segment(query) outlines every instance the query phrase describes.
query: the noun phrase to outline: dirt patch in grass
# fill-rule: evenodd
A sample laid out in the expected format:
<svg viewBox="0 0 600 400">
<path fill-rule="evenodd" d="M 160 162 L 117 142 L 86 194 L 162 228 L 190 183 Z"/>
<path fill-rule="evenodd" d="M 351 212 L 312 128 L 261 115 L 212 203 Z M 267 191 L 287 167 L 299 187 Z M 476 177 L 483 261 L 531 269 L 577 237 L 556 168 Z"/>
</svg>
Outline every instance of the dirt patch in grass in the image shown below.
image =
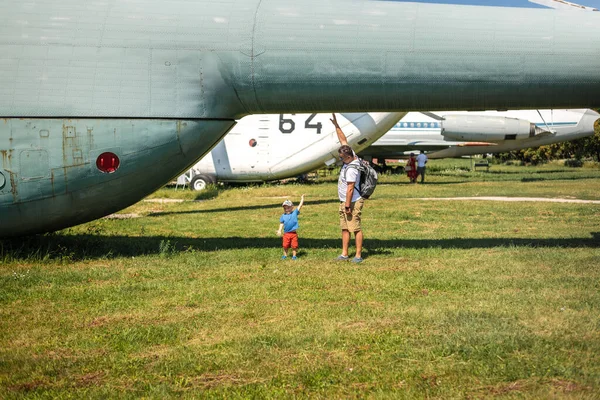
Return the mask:
<svg viewBox="0 0 600 400">
<path fill-rule="evenodd" d="M 197 388 L 208 389 L 222 387 L 243 386 L 253 384 L 266 382 L 268 379 L 252 377 L 246 377 L 234 374 L 220 373 L 207 373 L 199 376 L 183 377 L 178 378 L 179 384 L 181 386 L 185 389 L 199 389 Z"/>
<path fill-rule="evenodd" d="M 178 315 L 173 315 L 171 319 L 169 315 L 157 315 L 151 311 L 140 310 L 136 312 L 124 313 L 117 313 L 95 317 L 84 324 L 82 324 L 82 328 L 96 328 L 115 327 L 117 326 L 125 328 L 130 327 L 146 327 L 159 326 L 171 323 L 178 322 L 183 318 Z"/>
<path fill-rule="evenodd" d="M 73 388 L 80 387 L 98 386 L 102 383 L 105 373 L 100 371 L 92 372 L 83 375 L 70 377 L 67 379 L 60 379 L 53 383 L 50 382 L 45 379 L 37 379 L 30 381 L 8 386 L 7 389 L 13 392 L 26 392 L 24 393 L 40 390 L 64 387 L 69 387 Z"/>
<path fill-rule="evenodd" d="M 82 375 L 74 378 L 73 381 L 73 386 L 77 387 L 98 386 L 101 384 L 105 375 L 102 371 L 96 371 L 98 372 L 93 372 Z"/>
<path fill-rule="evenodd" d="M 572 381 L 555 379 L 549 383 L 555 388 L 562 392 L 567 393 L 573 392 L 586 391 L 591 390 L 591 388 Z"/>
<path fill-rule="evenodd" d="M 75 353 L 72 349 L 66 348 L 58 348 L 51 350 L 47 351 L 41 358 L 52 360 L 71 360 L 76 359 L 79 355 Z"/>
<path fill-rule="evenodd" d="M 140 214 L 134 213 L 130 213 L 126 214 L 111 214 L 103 218 L 106 219 L 129 219 L 140 218 L 141 216 Z"/>
<path fill-rule="evenodd" d="M 369 327 L 367 323 L 363 321 L 351 321 L 353 322 L 349 322 L 341 323 L 338 327 L 338 329 L 343 329 L 356 331 L 357 330 L 365 330 Z"/>
<path fill-rule="evenodd" d="M 7 387 L 9 391 L 16 392 L 29 392 L 34 391 L 40 389 L 45 389 L 50 387 L 49 383 L 43 380 L 37 379 L 30 382 L 24 382 L 19 384 L 11 385 Z"/>
<path fill-rule="evenodd" d="M 106 316 L 100 316 L 102 317 L 98 317 L 91 321 L 89 325 L 91 327 L 98 327 L 103 326 L 109 323 L 109 318 Z"/>
<path fill-rule="evenodd" d="M 106 315 L 104 316 L 100 316 L 95 318 L 90 322 L 89 322 L 88 326 L 94 328 L 107 326 L 108 325 L 124 323 L 132 323 L 137 320 L 132 317 L 134 316 L 124 315 L 114 315 L 110 316 Z"/>
<path fill-rule="evenodd" d="M 477 391 L 478 393 L 468 397 L 471 398 L 479 398 L 480 395 L 485 395 L 500 396 L 513 394 L 521 392 L 539 393 L 540 388 L 545 387 L 549 389 L 549 392 L 554 393 L 558 392 L 563 393 L 570 393 L 587 391 L 591 389 L 591 388 L 572 381 L 558 379 L 554 379 L 549 381 L 518 380 L 513 382 L 503 383 L 496 385 L 484 387 Z"/>
<path fill-rule="evenodd" d="M 489 395 L 498 396 L 505 395 L 511 393 L 526 391 L 530 388 L 535 385 L 534 382 L 523 380 L 519 380 L 512 382 L 504 382 L 497 385 L 483 387 L 477 391 L 478 393 L 468 397 L 471 398 L 479 398 L 480 395 Z"/>
<path fill-rule="evenodd" d="M 154 198 L 152 199 L 146 199 L 142 200 L 145 202 L 158 203 L 181 203 L 187 200 L 183 199 L 179 199 L 159 198 Z"/>
</svg>

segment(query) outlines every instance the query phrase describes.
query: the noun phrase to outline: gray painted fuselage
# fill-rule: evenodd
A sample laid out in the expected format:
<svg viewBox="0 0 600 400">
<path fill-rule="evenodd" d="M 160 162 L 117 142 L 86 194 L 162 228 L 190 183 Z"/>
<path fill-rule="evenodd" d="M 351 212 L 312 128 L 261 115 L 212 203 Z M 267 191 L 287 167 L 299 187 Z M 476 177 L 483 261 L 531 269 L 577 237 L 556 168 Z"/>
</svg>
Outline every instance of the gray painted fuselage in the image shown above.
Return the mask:
<svg viewBox="0 0 600 400">
<path fill-rule="evenodd" d="M 54 230 L 94 219 L 133 204 L 194 163 L 201 156 L 210 150 L 241 116 L 253 113 L 393 111 L 457 109 L 571 108 L 600 105 L 600 17 L 597 13 L 368 1 L 311 1 L 235 0 L 229 1 L 175 0 L 151 0 L 96 2 L 75 0 L 27 2 L 4 0 L 0 9 L 0 181 L 0 237 Z M 103 173 L 95 169 L 96 156 L 106 149 L 119 156 L 121 165 L 114 173 Z M 150 164 L 154 176 L 145 178 Z"/>
</svg>

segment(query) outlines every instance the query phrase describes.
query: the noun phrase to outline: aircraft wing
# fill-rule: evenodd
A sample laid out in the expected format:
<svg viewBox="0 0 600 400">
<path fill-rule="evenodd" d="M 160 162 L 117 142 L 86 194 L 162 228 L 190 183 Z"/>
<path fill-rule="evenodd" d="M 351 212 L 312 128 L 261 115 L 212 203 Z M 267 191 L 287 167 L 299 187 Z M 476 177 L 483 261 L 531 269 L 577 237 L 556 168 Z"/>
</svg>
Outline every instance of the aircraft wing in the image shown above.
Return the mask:
<svg viewBox="0 0 600 400">
<path fill-rule="evenodd" d="M 426 151 L 430 158 L 442 158 L 476 154 L 502 152 L 544 145 L 594 135 L 594 124 L 600 115 L 593 110 L 581 109 L 572 110 L 522 110 L 503 112 L 490 111 L 474 112 L 458 111 L 410 113 L 393 127 L 387 134 L 361 153 L 362 156 L 384 159 L 402 158 L 411 152 Z"/>
<path fill-rule="evenodd" d="M 591 6 L 580 4 L 575 3 L 563 0 L 528 0 L 532 3 L 538 4 L 552 8 L 566 10 L 594 11 L 599 11 L 600 4 L 595 5 Z M 600 1 L 587 1 L 588 4 L 593 3 L 600 3 Z"/>
</svg>

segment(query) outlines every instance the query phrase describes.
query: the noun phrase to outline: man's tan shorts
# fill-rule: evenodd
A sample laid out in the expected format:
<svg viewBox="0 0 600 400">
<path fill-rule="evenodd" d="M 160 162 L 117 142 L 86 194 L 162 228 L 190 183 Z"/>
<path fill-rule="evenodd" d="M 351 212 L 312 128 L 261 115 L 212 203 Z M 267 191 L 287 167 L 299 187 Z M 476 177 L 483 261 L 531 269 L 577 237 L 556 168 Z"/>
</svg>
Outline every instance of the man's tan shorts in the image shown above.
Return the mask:
<svg viewBox="0 0 600 400">
<path fill-rule="evenodd" d="M 340 202 L 339 210 L 340 222 L 340 226 L 342 230 L 347 230 L 351 232 L 357 232 L 361 231 L 361 215 L 364 204 L 364 199 L 361 198 L 355 202 L 351 203 L 351 214 L 347 214 L 344 212 L 345 202 Z"/>
</svg>

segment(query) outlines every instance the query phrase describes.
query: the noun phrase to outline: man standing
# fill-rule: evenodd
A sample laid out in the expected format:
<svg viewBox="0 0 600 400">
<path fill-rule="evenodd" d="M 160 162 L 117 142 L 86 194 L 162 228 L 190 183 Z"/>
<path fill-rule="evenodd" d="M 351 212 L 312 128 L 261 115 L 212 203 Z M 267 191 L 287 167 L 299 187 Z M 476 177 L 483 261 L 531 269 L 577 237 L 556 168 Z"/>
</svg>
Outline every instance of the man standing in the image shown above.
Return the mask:
<svg viewBox="0 0 600 400">
<path fill-rule="evenodd" d="M 416 157 L 417 165 L 417 176 L 421 174 L 421 183 L 424 183 L 425 176 L 426 164 L 428 159 L 429 158 L 425 155 L 423 150 L 421 150 L 419 155 Z"/>
<path fill-rule="evenodd" d="M 360 163 L 352 148 L 348 144 L 347 139 L 340 127 L 334 113 L 331 121 L 335 127 L 338 138 L 341 145 L 338 151 L 339 157 L 343 163 L 338 180 L 338 194 L 340 201 L 339 210 L 340 224 L 342 232 L 342 254 L 336 259 L 342 261 L 348 261 L 349 257 L 348 253 L 351 234 L 353 231 L 355 236 L 356 253 L 351 262 L 358 263 L 363 261 L 361 255 L 363 239 L 363 234 L 361 228 L 361 214 L 364 204 L 364 200 L 360 194 L 360 172 L 358 168 Z"/>
</svg>

